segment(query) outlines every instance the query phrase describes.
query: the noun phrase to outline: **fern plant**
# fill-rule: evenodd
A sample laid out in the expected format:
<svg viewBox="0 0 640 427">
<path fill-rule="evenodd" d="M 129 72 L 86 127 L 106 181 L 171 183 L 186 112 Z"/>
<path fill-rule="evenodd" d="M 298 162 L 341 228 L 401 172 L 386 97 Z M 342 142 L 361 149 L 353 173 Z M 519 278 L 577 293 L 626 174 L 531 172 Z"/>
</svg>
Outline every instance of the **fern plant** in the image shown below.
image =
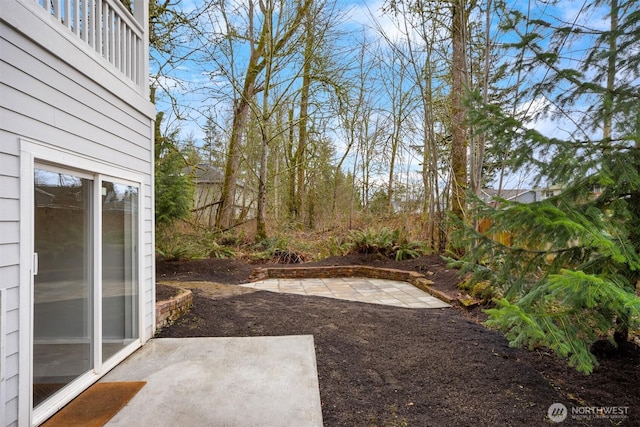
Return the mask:
<svg viewBox="0 0 640 427">
<path fill-rule="evenodd" d="M 209 254 L 209 258 L 217 258 L 221 259 L 235 256 L 235 251 L 228 247 L 223 246 L 214 241 L 208 244 Z"/>
<path fill-rule="evenodd" d="M 351 243 L 352 251 L 356 253 L 379 254 L 386 256 L 391 253 L 394 246 L 394 240 L 397 235 L 397 231 L 393 231 L 388 228 L 383 228 L 379 230 L 371 228 L 363 230 L 352 230 L 349 235 L 349 239 Z"/>
<path fill-rule="evenodd" d="M 420 244 L 415 242 L 400 242 L 393 246 L 394 257 L 396 261 L 400 261 L 404 260 L 417 258 L 424 254 L 420 247 Z"/>
<path fill-rule="evenodd" d="M 349 235 L 348 239 L 351 252 L 358 253 L 377 254 L 400 261 L 401 260 L 417 258 L 425 253 L 422 249 L 420 242 L 409 242 L 406 237 L 402 235 L 401 231 L 396 229 L 392 230 L 385 227 L 379 230 L 371 228 L 363 230 L 352 230 Z"/>
</svg>

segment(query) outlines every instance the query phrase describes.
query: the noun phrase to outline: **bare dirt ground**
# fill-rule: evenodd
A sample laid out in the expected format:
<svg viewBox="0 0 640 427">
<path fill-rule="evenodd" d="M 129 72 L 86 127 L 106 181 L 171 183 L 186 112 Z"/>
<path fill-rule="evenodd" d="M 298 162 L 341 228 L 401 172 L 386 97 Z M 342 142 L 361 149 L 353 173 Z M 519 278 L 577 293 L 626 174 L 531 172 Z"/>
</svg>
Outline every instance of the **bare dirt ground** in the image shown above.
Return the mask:
<svg viewBox="0 0 640 427">
<path fill-rule="evenodd" d="M 228 259 L 211 259 L 183 262 L 157 262 L 157 280 L 190 289 L 195 293 L 192 311 L 172 325 L 158 332 L 158 337 L 243 336 L 269 336 L 307 334 L 314 336 L 324 423 L 328 426 L 529 426 L 554 425 L 547 416 L 548 406 L 559 401 L 568 408 L 568 418 L 559 425 L 640 425 L 640 349 L 631 342 L 617 352 L 600 351 L 600 364 L 589 377 L 578 373 L 544 349 L 527 350 L 510 348 L 505 338 L 498 332 L 487 329 L 479 322 L 485 318 L 480 309 L 407 309 L 324 298 L 256 291 L 235 286 L 248 281 L 253 269 L 259 266 L 242 260 Z M 317 265 L 366 265 L 415 271 L 426 274 L 438 290 L 456 296 L 458 277 L 438 256 L 430 256 L 401 262 L 364 255 L 355 255 L 292 266 Z M 616 419 L 585 414 L 580 419 L 572 411 L 593 412 L 592 406 L 611 411 L 613 406 L 625 417 Z M 158 286 L 157 299 L 165 299 L 175 291 L 170 287 Z"/>
</svg>

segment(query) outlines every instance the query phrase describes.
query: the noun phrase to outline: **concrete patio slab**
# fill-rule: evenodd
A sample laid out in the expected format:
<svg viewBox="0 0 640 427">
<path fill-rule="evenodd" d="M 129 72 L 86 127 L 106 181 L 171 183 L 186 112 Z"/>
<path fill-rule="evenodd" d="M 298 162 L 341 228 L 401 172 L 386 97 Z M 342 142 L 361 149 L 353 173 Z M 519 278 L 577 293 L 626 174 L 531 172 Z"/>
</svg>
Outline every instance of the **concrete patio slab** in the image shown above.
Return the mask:
<svg viewBox="0 0 640 427">
<path fill-rule="evenodd" d="M 281 337 L 153 339 L 99 381 L 105 382 L 116 381 L 146 381 L 147 385 L 106 425 L 112 427 L 125 426 L 156 427 L 190 425 L 215 426 L 314 427 L 323 425 L 313 336 L 286 336 Z M 290 279 L 271 279 L 240 285 L 247 288 L 275 292 L 318 296 L 414 309 L 451 307 L 451 306 L 406 282 L 357 277 L 353 278 Z"/>
<path fill-rule="evenodd" d="M 169 338 L 153 339 L 103 378 L 101 382 L 120 381 L 144 381 L 148 382 L 138 393 L 106 426 L 121 426 L 159 427 L 168 426 L 266 426 L 270 427 L 309 426 L 323 426 L 313 336 L 300 336 L 231 338 Z"/>
<path fill-rule="evenodd" d="M 440 300 L 406 282 L 383 279 L 365 278 L 337 277 L 339 278 L 306 279 L 292 279 L 274 278 L 241 285 L 240 286 L 254 289 L 274 292 L 327 297 L 331 298 L 408 308 L 445 308 L 451 306 L 447 303 Z"/>
</svg>

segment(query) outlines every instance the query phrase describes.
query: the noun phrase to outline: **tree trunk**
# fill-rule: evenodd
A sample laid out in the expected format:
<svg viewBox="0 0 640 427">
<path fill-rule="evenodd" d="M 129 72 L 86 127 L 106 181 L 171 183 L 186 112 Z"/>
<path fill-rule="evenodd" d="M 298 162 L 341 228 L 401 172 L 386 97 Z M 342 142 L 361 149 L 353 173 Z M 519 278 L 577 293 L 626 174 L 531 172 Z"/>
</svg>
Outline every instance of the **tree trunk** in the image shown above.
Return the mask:
<svg viewBox="0 0 640 427">
<path fill-rule="evenodd" d="M 241 92 L 235 102 L 232 125 L 231 135 L 228 148 L 227 158 L 219 208 L 216 220 L 216 227 L 223 229 L 229 228 L 233 224 L 235 204 L 235 192 L 242 151 L 244 147 L 243 139 L 251 101 L 252 103 L 257 92 L 256 83 L 259 74 L 264 70 L 266 61 L 264 57 L 265 51 L 265 44 L 270 34 L 265 34 L 270 25 L 262 25 L 258 39 L 251 40 L 251 50 L 244 81 Z M 298 30 L 300 23 L 312 4 L 312 0 L 305 0 L 298 5 L 296 13 L 278 39 L 270 41 L 272 55 L 277 55 Z M 248 34 L 254 34 L 253 1 L 248 1 L 249 13 L 249 29 Z M 265 8 L 265 4 L 261 0 L 260 7 Z"/>
<path fill-rule="evenodd" d="M 258 42 L 252 41 L 250 55 L 242 90 L 239 97 L 235 101 L 231 133 L 229 142 L 223 182 L 219 206 L 216 219 L 216 227 L 222 229 L 230 228 L 234 218 L 236 186 L 244 141 L 244 136 L 250 104 L 256 93 L 255 83 L 258 76 L 265 64 L 259 61 L 263 56 L 264 52 L 265 26 L 263 26 Z M 253 2 L 249 1 L 249 23 L 250 33 L 253 33 Z"/>
<path fill-rule="evenodd" d="M 434 128 L 433 95 L 432 97 L 433 83 L 433 77 L 431 59 L 431 49 L 427 53 L 424 70 L 425 74 L 425 84 L 422 97 L 423 101 L 423 121 L 424 131 L 422 176 L 425 194 L 425 200 L 423 208 L 423 216 L 425 224 L 427 241 L 428 245 L 435 250 L 438 250 L 440 245 L 438 227 L 440 207 L 440 202 L 438 180 L 438 147 L 436 141 Z"/>
<path fill-rule="evenodd" d="M 453 46 L 452 59 L 451 115 L 452 134 L 451 151 L 452 186 L 452 213 L 462 220 L 466 215 L 466 197 L 465 193 L 467 186 L 467 148 L 468 144 L 466 127 L 465 123 L 466 111 L 464 104 L 464 94 L 466 89 L 467 77 L 465 53 L 467 18 L 463 0 L 453 0 L 452 7 L 452 42 Z"/>
<path fill-rule="evenodd" d="M 263 123 L 261 154 L 260 163 L 259 180 L 256 229 L 256 241 L 262 241 L 267 238 L 266 223 L 266 192 L 267 170 L 268 132 L 266 123 Z"/>
<path fill-rule="evenodd" d="M 295 155 L 296 181 L 295 200 L 294 204 L 296 207 L 295 211 L 298 217 L 293 219 L 299 219 L 303 210 L 303 203 L 305 190 L 306 158 L 306 151 L 308 143 L 308 111 L 310 92 L 311 78 L 311 65 L 312 61 L 314 37 L 309 16 L 305 24 L 306 34 L 303 70 L 300 106 L 299 131 L 299 136 L 297 148 Z"/>
<path fill-rule="evenodd" d="M 482 187 L 483 169 L 485 153 L 485 148 L 486 134 L 481 134 L 476 137 L 473 143 L 472 157 L 470 164 L 470 181 L 471 189 L 476 196 L 480 196 Z M 483 103 L 488 104 L 489 77 L 490 69 L 491 45 L 491 0 L 487 0 L 485 15 L 485 45 L 483 73 L 482 77 L 483 81 L 482 93 L 483 99 Z"/>
<path fill-rule="evenodd" d="M 237 105 L 234 111 L 234 116 L 232 126 L 232 130 L 228 150 L 219 208 L 217 214 L 216 223 L 216 227 L 222 229 L 226 229 L 230 227 L 233 219 L 233 213 L 235 206 L 235 196 L 236 184 L 238 177 L 238 171 L 240 163 L 243 144 L 243 136 L 249 110 L 249 104 L 243 99 L 237 100 Z"/>
<path fill-rule="evenodd" d="M 260 122 L 261 136 L 261 151 L 259 171 L 259 180 L 256 228 L 256 241 L 262 241 L 267 238 L 266 223 L 266 192 L 267 170 L 267 159 L 268 145 L 270 141 L 269 129 L 270 125 L 270 108 L 269 101 L 273 55 L 272 45 L 273 39 L 272 25 L 273 21 L 272 17 L 273 13 L 272 5 L 269 1 L 266 7 L 263 6 L 264 20 L 263 26 L 264 42 L 264 60 L 265 68 L 263 95 L 262 113 Z"/>
</svg>

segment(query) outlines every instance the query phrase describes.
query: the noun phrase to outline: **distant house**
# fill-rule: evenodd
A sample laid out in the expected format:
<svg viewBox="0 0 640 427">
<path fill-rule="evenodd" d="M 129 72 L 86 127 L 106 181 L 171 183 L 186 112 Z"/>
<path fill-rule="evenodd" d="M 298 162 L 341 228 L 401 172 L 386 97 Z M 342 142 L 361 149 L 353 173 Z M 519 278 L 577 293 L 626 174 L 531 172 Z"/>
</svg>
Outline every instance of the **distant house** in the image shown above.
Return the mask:
<svg viewBox="0 0 640 427">
<path fill-rule="evenodd" d="M 222 188 L 224 179 L 224 174 L 221 169 L 205 163 L 201 163 L 197 165 L 185 168 L 184 173 L 188 174 L 192 177 L 194 185 L 194 197 L 193 212 L 196 219 L 199 223 L 208 225 L 210 226 L 214 224 L 222 192 Z M 249 218 L 256 213 L 254 206 L 257 195 L 241 181 L 236 182 L 235 213 L 235 218 Z"/>
<path fill-rule="evenodd" d="M 499 192 L 491 188 L 482 189 L 481 198 L 485 203 L 496 205 L 497 203 L 496 196 L 509 201 L 524 203 L 530 203 L 537 202 L 559 195 L 565 187 L 561 185 L 551 185 L 547 187 L 532 189 L 504 189 Z M 513 237 L 511 233 L 501 232 L 493 235 L 492 237 L 503 244 L 510 245 Z M 478 226 L 478 230 L 483 233 L 488 231 L 491 225 L 491 220 L 487 218 L 479 222 Z M 592 195 L 597 197 L 601 194 L 602 190 L 600 186 L 595 185 L 590 188 Z"/>
<path fill-rule="evenodd" d="M 154 335 L 154 292 L 153 136 L 155 109 L 149 101 L 148 76 L 148 0 L 125 1 L 113 0 L 0 0 L 0 278 L 0 426 L 33 426 L 43 422 L 147 341 Z"/>
<path fill-rule="evenodd" d="M 540 200 L 542 200 L 550 198 L 556 196 L 561 193 L 564 187 L 560 185 L 551 185 L 551 186 L 540 188 L 537 190 L 540 196 Z"/>
<path fill-rule="evenodd" d="M 532 203 L 541 200 L 539 191 L 528 189 L 503 189 L 499 191 L 492 188 L 483 188 L 480 197 L 485 203 L 496 206 L 499 204 L 497 198 L 503 199 L 509 201 L 523 203 Z M 492 238 L 497 241 L 505 245 L 510 245 L 513 240 L 512 234 L 508 232 L 500 232 L 498 233 L 492 233 Z M 492 221 L 488 217 L 478 222 L 478 231 L 482 233 L 487 233 L 491 227 Z"/>
<path fill-rule="evenodd" d="M 540 200 L 540 195 L 536 190 L 526 189 L 503 189 L 499 191 L 497 189 L 489 188 L 483 188 L 480 197 L 485 203 L 495 203 L 497 197 L 510 201 L 525 203 L 531 203 Z"/>
<path fill-rule="evenodd" d="M 561 194 L 565 187 L 564 185 L 555 184 L 547 187 L 536 189 L 539 195 L 541 200 L 547 199 Z M 601 195 L 603 189 L 601 185 L 597 184 L 592 184 L 589 189 L 591 197 L 597 197 Z"/>
</svg>

